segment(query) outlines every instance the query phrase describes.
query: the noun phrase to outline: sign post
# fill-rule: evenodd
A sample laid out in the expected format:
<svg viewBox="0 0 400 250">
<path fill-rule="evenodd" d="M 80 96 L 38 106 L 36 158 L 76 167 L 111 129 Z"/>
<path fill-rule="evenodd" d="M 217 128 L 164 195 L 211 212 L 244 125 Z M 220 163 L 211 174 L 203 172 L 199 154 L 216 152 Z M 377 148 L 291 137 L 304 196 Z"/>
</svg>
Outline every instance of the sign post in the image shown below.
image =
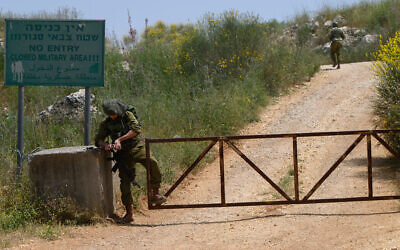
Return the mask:
<svg viewBox="0 0 400 250">
<path fill-rule="evenodd" d="M 19 86 L 18 103 L 18 135 L 17 139 L 18 161 L 18 173 L 22 171 L 23 148 L 23 130 L 24 86 L 85 86 L 85 107 L 84 144 L 88 146 L 90 139 L 90 87 L 104 86 L 104 76 L 105 20 L 39 20 L 17 19 L 6 19 L 5 36 L 6 40 L 5 67 L 5 86 Z"/>
<path fill-rule="evenodd" d="M 24 114 L 24 86 L 19 86 L 18 89 L 18 109 L 17 130 L 17 175 L 19 175 L 22 173 L 23 159 L 23 128 L 24 118 L 23 120 Z"/>
<path fill-rule="evenodd" d="M 84 116 L 85 120 L 84 127 L 84 145 L 86 146 L 90 144 L 90 110 L 91 102 L 90 97 L 91 99 L 91 94 L 90 87 L 86 87 L 85 90 L 85 101 Z"/>
</svg>

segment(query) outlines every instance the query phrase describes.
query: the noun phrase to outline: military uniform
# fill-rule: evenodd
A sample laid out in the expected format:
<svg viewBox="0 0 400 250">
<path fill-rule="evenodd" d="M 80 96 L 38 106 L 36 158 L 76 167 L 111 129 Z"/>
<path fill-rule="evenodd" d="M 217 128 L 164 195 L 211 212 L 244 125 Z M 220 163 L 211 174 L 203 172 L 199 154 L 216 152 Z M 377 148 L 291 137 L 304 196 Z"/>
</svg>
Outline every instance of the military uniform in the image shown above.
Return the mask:
<svg viewBox="0 0 400 250">
<path fill-rule="evenodd" d="M 337 64 L 339 69 L 340 67 L 340 53 L 342 46 L 341 40 L 345 39 L 344 32 L 337 27 L 333 27 L 330 31 L 328 36 L 331 42 L 330 51 L 331 58 L 333 62 L 333 66 L 334 68 Z"/>
<path fill-rule="evenodd" d="M 103 105 L 106 115 L 108 111 L 114 114 L 118 114 L 118 117 L 114 120 L 109 117 L 104 120 L 101 124 L 95 138 L 96 146 L 99 141 L 104 141 L 108 138 L 112 140 L 112 142 L 124 135 L 130 130 L 134 131 L 137 136 L 121 142 L 122 149 L 121 147 L 122 156 L 129 169 L 134 173 L 136 163 L 141 163 L 144 167 L 146 163 L 146 154 L 144 144 L 140 137 L 141 132 L 141 128 L 134 114 L 119 104 L 112 103 L 111 108 L 104 105 Z M 131 181 L 124 168 L 119 168 L 120 185 L 122 202 L 126 206 L 132 205 L 133 201 L 131 191 Z M 150 161 L 150 165 L 151 169 L 150 174 L 150 183 L 152 189 L 160 187 L 161 180 L 161 176 L 158 164 L 154 157 L 151 154 Z M 110 108 L 110 110 L 106 109 Z"/>
</svg>

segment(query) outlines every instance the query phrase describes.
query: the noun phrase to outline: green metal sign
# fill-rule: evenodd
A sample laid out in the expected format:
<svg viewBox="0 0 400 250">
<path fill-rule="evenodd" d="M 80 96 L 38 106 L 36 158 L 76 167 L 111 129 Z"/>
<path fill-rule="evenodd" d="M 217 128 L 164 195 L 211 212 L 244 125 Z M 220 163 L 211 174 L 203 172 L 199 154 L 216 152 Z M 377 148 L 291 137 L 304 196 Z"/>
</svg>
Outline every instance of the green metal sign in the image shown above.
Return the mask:
<svg viewBox="0 0 400 250">
<path fill-rule="evenodd" d="M 24 86 L 85 86 L 89 87 L 94 86 L 104 86 L 104 52 L 105 20 L 43 20 L 7 19 L 5 36 L 6 40 L 5 63 L 5 85 Z"/>
</svg>

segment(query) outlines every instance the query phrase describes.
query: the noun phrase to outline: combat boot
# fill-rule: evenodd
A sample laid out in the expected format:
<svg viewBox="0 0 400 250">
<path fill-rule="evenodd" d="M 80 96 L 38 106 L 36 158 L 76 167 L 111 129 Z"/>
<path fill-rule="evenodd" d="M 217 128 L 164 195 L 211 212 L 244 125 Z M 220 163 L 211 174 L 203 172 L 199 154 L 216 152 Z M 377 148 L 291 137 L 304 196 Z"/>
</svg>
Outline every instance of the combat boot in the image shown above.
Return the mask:
<svg viewBox="0 0 400 250">
<path fill-rule="evenodd" d="M 340 69 L 340 59 L 338 57 L 337 69 Z"/>
<path fill-rule="evenodd" d="M 125 223 L 129 223 L 133 221 L 133 205 L 131 204 L 124 207 L 126 208 L 126 213 L 122 219 L 122 222 Z"/>
<path fill-rule="evenodd" d="M 156 205 L 161 205 L 161 204 L 166 202 L 167 200 L 168 199 L 164 196 L 160 194 L 159 193 L 159 188 L 153 188 L 153 190 L 151 202 L 155 204 Z"/>
</svg>

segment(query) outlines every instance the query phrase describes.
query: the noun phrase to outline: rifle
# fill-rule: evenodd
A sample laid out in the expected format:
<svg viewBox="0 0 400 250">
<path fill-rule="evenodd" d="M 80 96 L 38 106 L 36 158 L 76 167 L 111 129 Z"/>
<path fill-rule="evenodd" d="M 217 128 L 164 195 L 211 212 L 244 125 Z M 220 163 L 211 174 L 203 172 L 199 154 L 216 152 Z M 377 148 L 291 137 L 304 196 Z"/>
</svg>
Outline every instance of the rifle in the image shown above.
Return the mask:
<svg viewBox="0 0 400 250">
<path fill-rule="evenodd" d="M 114 160 L 115 162 L 114 166 L 111 171 L 115 173 L 118 168 L 121 172 L 121 167 L 124 169 L 129 178 L 133 184 L 133 185 L 139 187 L 137 188 L 141 188 L 141 186 L 135 181 L 136 174 L 129 170 L 129 169 L 122 157 L 122 152 L 120 151 L 115 150 L 113 146 L 113 149 L 111 150 L 113 154 L 113 157 L 107 159 L 110 160 Z"/>
</svg>

